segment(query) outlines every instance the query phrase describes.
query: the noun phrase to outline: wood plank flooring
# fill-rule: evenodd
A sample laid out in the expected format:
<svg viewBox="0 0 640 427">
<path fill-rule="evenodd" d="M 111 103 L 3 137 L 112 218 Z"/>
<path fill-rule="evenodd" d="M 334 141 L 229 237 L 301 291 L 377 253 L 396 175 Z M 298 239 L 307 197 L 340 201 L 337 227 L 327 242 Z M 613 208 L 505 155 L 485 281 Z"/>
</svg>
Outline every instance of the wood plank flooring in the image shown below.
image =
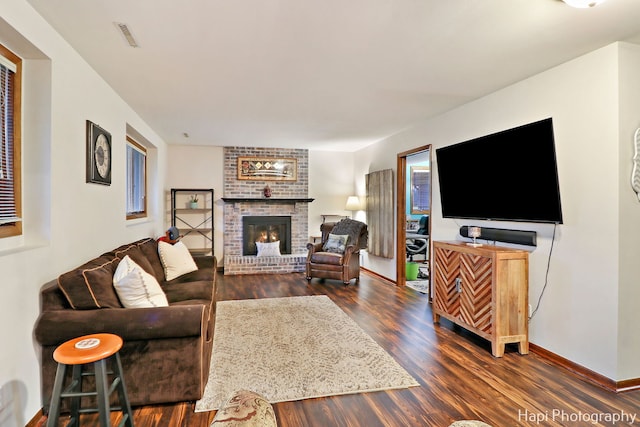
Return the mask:
<svg viewBox="0 0 640 427">
<path fill-rule="evenodd" d="M 503 358 L 492 358 L 489 343 L 444 320 L 441 325 L 434 325 L 427 296 L 405 287 L 398 287 L 367 274 L 362 274 L 360 284 L 345 286 L 339 281 L 313 279 L 309 286 L 301 273 L 280 275 L 218 276 L 217 300 L 224 300 L 309 295 L 327 295 L 352 318 L 417 380 L 421 386 L 406 389 L 313 399 L 273 404 L 280 427 L 320 426 L 386 426 L 449 426 L 453 421 L 465 419 L 481 420 L 495 427 L 526 426 L 617 426 L 640 425 L 640 391 L 616 394 L 591 384 L 535 354 L 519 355 L 515 346 L 508 346 Z M 207 427 L 216 413 L 193 413 L 194 401 L 175 404 L 134 408 L 134 420 L 137 427 L 171 427 L 178 426 Z M 84 415 L 82 426 L 97 426 L 97 415 Z M 627 417 L 616 422 L 606 417 Z M 43 417 L 31 425 L 44 425 Z M 113 413 L 112 420 L 118 422 L 119 414 Z"/>
</svg>

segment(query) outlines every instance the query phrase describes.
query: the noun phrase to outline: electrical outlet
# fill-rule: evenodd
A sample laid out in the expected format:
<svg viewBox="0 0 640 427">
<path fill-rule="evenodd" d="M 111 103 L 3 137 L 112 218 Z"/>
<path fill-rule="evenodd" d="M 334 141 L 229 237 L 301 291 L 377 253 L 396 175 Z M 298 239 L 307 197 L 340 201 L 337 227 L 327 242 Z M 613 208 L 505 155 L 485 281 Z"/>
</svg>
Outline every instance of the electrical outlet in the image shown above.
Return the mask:
<svg viewBox="0 0 640 427">
<path fill-rule="evenodd" d="M 528 315 L 531 316 L 532 310 L 532 306 L 530 303 L 528 306 Z"/>
</svg>

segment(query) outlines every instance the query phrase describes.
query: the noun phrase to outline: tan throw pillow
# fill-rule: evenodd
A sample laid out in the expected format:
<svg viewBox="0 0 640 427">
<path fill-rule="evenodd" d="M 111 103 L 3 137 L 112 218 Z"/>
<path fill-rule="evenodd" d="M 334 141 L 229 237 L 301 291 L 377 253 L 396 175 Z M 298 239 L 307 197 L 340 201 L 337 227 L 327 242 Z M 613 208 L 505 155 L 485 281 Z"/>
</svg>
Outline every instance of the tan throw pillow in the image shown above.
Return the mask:
<svg viewBox="0 0 640 427">
<path fill-rule="evenodd" d="M 117 267 L 113 277 L 113 285 L 123 306 L 127 308 L 154 307 L 169 306 L 166 296 L 155 277 L 150 274 L 137 264 L 127 255 L 120 262 Z"/>
<path fill-rule="evenodd" d="M 165 280 L 168 281 L 172 280 L 184 274 L 198 270 L 197 266 L 187 247 L 182 242 L 178 242 L 172 245 L 166 242 L 160 241 L 158 243 L 158 252 L 165 271 Z"/>
<path fill-rule="evenodd" d="M 322 249 L 326 252 L 338 253 L 341 254 L 345 252 L 346 246 L 349 236 L 347 235 L 343 235 L 330 234 Z"/>
<path fill-rule="evenodd" d="M 256 242 L 257 252 L 257 257 L 272 256 L 281 256 L 280 247 L 280 241 L 273 242 L 265 243 L 260 242 Z"/>
</svg>

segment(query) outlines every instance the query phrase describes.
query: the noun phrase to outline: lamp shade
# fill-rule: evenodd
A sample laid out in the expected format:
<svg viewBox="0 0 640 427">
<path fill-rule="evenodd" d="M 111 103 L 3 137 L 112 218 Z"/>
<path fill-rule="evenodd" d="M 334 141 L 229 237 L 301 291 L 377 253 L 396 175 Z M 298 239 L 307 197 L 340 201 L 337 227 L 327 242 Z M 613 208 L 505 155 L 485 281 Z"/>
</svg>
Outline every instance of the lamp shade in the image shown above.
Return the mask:
<svg viewBox="0 0 640 427">
<path fill-rule="evenodd" d="M 573 7 L 578 8 L 587 8 L 596 6 L 602 3 L 606 0 L 563 0 L 565 3 Z"/>
<path fill-rule="evenodd" d="M 346 205 L 345 210 L 354 211 L 361 210 L 362 208 L 358 196 L 349 196 Z"/>
</svg>

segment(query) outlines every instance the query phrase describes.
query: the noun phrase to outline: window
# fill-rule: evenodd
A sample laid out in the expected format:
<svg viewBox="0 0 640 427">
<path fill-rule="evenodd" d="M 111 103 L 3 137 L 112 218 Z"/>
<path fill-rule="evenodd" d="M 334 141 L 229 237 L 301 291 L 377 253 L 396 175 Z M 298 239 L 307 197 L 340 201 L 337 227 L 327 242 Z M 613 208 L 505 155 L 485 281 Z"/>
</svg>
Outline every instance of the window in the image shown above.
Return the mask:
<svg viewBox="0 0 640 427">
<path fill-rule="evenodd" d="M 16 236 L 22 234 L 21 209 L 21 143 L 20 139 L 21 119 L 20 111 L 21 99 L 21 59 L 0 44 L 0 132 L 1 136 L 0 147 L 0 237 Z"/>
<path fill-rule="evenodd" d="M 411 214 L 430 214 L 430 195 L 431 185 L 430 166 L 410 166 L 411 192 L 410 194 L 411 198 Z"/>
<path fill-rule="evenodd" d="M 126 213 L 127 219 L 146 217 L 146 161 L 147 153 L 146 148 L 141 145 L 129 137 L 127 137 L 126 156 L 126 188 L 127 194 Z"/>
</svg>

